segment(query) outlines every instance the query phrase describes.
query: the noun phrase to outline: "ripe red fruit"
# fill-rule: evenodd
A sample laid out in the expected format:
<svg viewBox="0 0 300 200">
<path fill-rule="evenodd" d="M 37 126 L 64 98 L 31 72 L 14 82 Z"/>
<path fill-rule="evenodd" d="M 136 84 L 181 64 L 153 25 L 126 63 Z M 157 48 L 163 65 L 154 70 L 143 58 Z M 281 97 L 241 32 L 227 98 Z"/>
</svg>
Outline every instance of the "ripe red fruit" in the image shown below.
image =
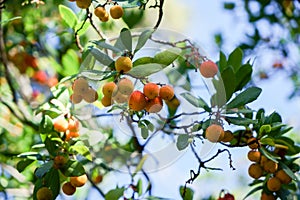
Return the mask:
<svg viewBox="0 0 300 200">
<path fill-rule="evenodd" d="M 148 99 L 153 99 L 158 96 L 159 96 L 159 93 L 160 89 L 158 85 L 154 83 L 148 83 L 144 86 L 143 91 L 146 97 L 150 98 Z"/>
<path fill-rule="evenodd" d="M 215 76 L 218 72 L 218 66 L 213 62 L 209 60 L 208 61 L 204 61 L 200 66 L 200 72 L 203 77 L 207 78 L 211 78 Z"/>
</svg>

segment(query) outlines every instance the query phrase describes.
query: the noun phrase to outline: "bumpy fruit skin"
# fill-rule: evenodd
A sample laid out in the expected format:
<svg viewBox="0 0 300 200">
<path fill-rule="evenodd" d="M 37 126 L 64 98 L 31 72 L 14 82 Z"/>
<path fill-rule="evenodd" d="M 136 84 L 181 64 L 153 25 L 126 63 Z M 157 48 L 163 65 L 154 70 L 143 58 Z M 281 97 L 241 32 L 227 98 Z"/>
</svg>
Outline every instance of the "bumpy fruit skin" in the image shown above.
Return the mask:
<svg viewBox="0 0 300 200">
<path fill-rule="evenodd" d="M 62 189 L 63 193 L 67 195 L 73 195 L 76 191 L 76 187 L 71 184 L 70 182 L 67 182 L 63 184 Z"/>
<path fill-rule="evenodd" d="M 75 80 L 72 86 L 72 88 L 74 92 L 75 93 L 81 95 L 85 93 L 86 93 L 89 88 L 89 84 L 88 84 L 87 80 L 86 80 L 83 78 L 79 78 Z"/>
<path fill-rule="evenodd" d="M 42 187 L 37 191 L 36 196 L 37 200 L 51 200 L 53 199 L 53 195 L 52 190 L 51 190 L 47 187 Z"/>
<path fill-rule="evenodd" d="M 264 200 L 276 200 L 275 196 L 271 194 L 262 193 L 261 198 L 259 199 Z"/>
<path fill-rule="evenodd" d="M 123 8 L 119 5 L 115 5 L 111 7 L 110 10 L 110 14 L 113 19 L 118 19 L 122 17 L 124 13 Z"/>
<path fill-rule="evenodd" d="M 218 72 L 218 66 L 213 62 L 209 60 L 204 62 L 200 65 L 200 72 L 203 77 L 207 78 L 211 78 L 215 76 Z"/>
<path fill-rule="evenodd" d="M 285 171 L 281 169 L 282 170 L 278 170 L 275 175 L 275 177 L 277 177 L 281 182 L 281 183 L 285 184 L 289 184 L 292 180 L 292 179 Z"/>
<path fill-rule="evenodd" d="M 263 174 L 263 170 L 259 164 L 255 163 L 254 163 L 250 165 L 248 169 L 248 173 L 251 177 L 255 179 L 259 179 Z"/>
<path fill-rule="evenodd" d="M 53 160 L 54 162 L 53 166 L 55 169 L 59 169 L 63 167 L 67 162 L 68 159 L 64 156 L 62 155 L 59 155 L 55 156 Z"/>
<path fill-rule="evenodd" d="M 262 155 L 261 154 L 260 164 L 261 166 L 265 166 L 264 165 L 268 160 L 268 158 L 266 156 Z"/>
<path fill-rule="evenodd" d="M 156 97 L 153 99 L 148 100 L 146 105 L 145 110 L 150 113 L 158 113 L 163 107 L 163 102 L 161 98 L 162 97 L 157 96 L 159 97 Z"/>
<path fill-rule="evenodd" d="M 250 138 L 247 140 L 247 143 L 250 149 L 258 149 L 260 147 L 259 140 L 254 137 Z"/>
<path fill-rule="evenodd" d="M 129 95 L 133 92 L 134 88 L 134 84 L 133 83 L 130 79 L 126 78 L 124 78 L 120 80 L 117 85 L 118 85 L 118 92 L 119 92 L 125 95 Z"/>
<path fill-rule="evenodd" d="M 76 0 L 76 4 L 79 8 L 84 9 L 90 8 L 89 7 L 91 4 L 91 0 Z"/>
<path fill-rule="evenodd" d="M 102 17 L 99 17 L 99 20 L 103 22 L 107 22 L 109 19 L 109 14 L 108 13 L 104 13 L 106 14 Z"/>
<path fill-rule="evenodd" d="M 270 191 L 274 192 L 280 190 L 281 186 L 281 184 L 280 180 L 276 177 L 274 177 L 270 178 L 267 182 L 267 187 Z"/>
<path fill-rule="evenodd" d="M 249 160 L 253 162 L 257 162 L 258 163 L 260 161 L 261 157 L 261 153 L 258 151 L 252 150 L 248 152 L 247 156 Z"/>
<path fill-rule="evenodd" d="M 276 172 L 278 168 L 278 164 L 275 162 L 271 160 L 268 160 L 263 166 L 264 170 L 269 173 L 274 173 Z"/>
<path fill-rule="evenodd" d="M 111 106 L 112 104 L 112 98 L 107 96 L 103 96 L 103 98 L 101 100 L 102 105 L 105 107 Z"/>
<path fill-rule="evenodd" d="M 76 177 L 70 177 L 70 183 L 75 187 L 82 187 L 87 181 L 87 177 L 84 173 L 83 175 Z"/>
<path fill-rule="evenodd" d="M 159 95 L 163 100 L 167 100 L 167 101 L 171 100 L 174 96 L 174 91 L 173 87 L 172 87 L 169 85 L 164 85 L 166 86 L 162 86 L 159 91 Z"/>
<path fill-rule="evenodd" d="M 129 72 L 127 71 L 131 70 L 132 66 L 132 62 L 130 58 L 128 57 L 122 56 L 120 57 L 115 61 L 115 65 L 116 71 L 121 72 L 121 71 L 124 72 Z"/>
<path fill-rule="evenodd" d="M 128 104 L 130 109 L 134 111 L 140 111 L 144 109 L 147 103 L 146 97 L 145 96 L 142 92 L 138 91 L 134 91 L 134 93 L 133 91 L 129 98 Z"/>
<path fill-rule="evenodd" d="M 98 98 L 98 93 L 94 90 L 95 89 L 89 88 L 87 92 L 84 94 L 83 98 L 87 103 L 91 103 L 95 102 Z"/>
<path fill-rule="evenodd" d="M 209 140 L 210 142 L 214 143 L 222 141 L 222 140 L 224 137 L 224 128 L 223 130 L 222 126 L 215 124 L 210 125 L 206 130 L 205 133 L 205 138 Z"/>
<path fill-rule="evenodd" d="M 109 83 L 105 83 L 102 88 L 102 93 L 105 95 L 103 96 L 111 97 L 118 89 L 117 85 L 113 82 L 107 82 Z"/>
<path fill-rule="evenodd" d="M 234 138 L 234 136 L 232 132 L 228 130 L 224 132 L 224 136 L 222 140 L 222 142 L 231 142 Z"/>
<path fill-rule="evenodd" d="M 146 83 L 148 84 L 144 85 L 143 91 L 146 97 L 150 99 L 154 99 L 155 97 L 159 96 L 159 93 L 160 89 L 158 85 L 154 83 Z"/>
<path fill-rule="evenodd" d="M 106 12 L 105 8 L 100 6 L 100 7 L 95 8 L 94 13 L 97 17 L 101 18 L 104 17 L 107 12 Z"/>
<path fill-rule="evenodd" d="M 68 121 L 63 117 L 59 117 L 59 118 L 55 120 L 53 124 L 54 128 L 54 130 L 56 130 L 58 132 L 65 132 L 68 128 Z"/>
</svg>

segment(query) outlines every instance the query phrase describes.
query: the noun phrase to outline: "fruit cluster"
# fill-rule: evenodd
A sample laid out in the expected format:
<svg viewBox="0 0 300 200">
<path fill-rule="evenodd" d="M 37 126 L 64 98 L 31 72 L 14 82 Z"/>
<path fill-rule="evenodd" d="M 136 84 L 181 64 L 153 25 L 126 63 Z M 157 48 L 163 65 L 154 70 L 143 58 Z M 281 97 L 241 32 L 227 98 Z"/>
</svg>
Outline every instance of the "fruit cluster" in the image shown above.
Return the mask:
<svg viewBox="0 0 300 200">
<path fill-rule="evenodd" d="M 222 142 L 230 142 L 234 137 L 233 133 L 230 131 L 229 130 L 225 131 L 224 130 L 222 126 L 217 124 L 212 124 L 206 129 L 205 134 L 205 138 L 211 142 L 213 143 Z"/>
<path fill-rule="evenodd" d="M 93 88 L 89 86 L 88 81 L 85 79 L 80 77 L 75 80 L 72 86 L 73 93 L 70 97 L 70 99 L 72 103 L 77 104 L 84 100 L 88 103 L 92 103 L 96 101 L 98 98 L 98 94 Z"/>
<path fill-rule="evenodd" d="M 69 181 L 65 182 L 62 186 L 62 191 L 67 195 L 72 195 L 76 192 L 76 188 L 79 187 L 80 187 L 84 186 L 88 179 L 86 175 L 87 174 L 82 174 L 84 175 L 73 177 L 71 177 L 70 176 Z"/>
<path fill-rule="evenodd" d="M 75 138 L 79 137 L 79 131 L 80 123 L 76 118 L 72 116 L 67 119 L 63 116 L 59 116 L 61 117 L 56 118 L 53 123 L 54 130 L 60 133 L 64 133 L 65 141 L 69 141 L 71 138 Z"/>
<path fill-rule="evenodd" d="M 109 19 L 109 15 L 105 8 L 105 6 L 99 6 L 95 8 L 94 13 L 99 19 L 99 20 L 103 22 L 107 22 Z M 110 16 L 114 19 L 118 19 L 122 17 L 124 13 L 123 8 L 119 5 L 113 5 L 110 9 Z"/>
<path fill-rule="evenodd" d="M 248 173 L 252 178 L 257 179 L 262 178 L 260 177 L 265 177 L 265 182 L 266 184 L 263 190 L 261 197 L 262 200 L 275 200 L 276 196 L 275 192 L 279 191 L 282 186 L 282 184 L 289 184 L 292 180 L 292 179 L 283 169 L 279 167 L 278 163 L 273 160 L 268 159 L 268 158 L 259 151 L 260 144 L 259 140 L 253 137 L 249 139 L 248 140 L 248 146 L 249 146 L 251 150 L 249 151 L 247 156 L 250 161 L 253 162 L 249 167 L 248 169 Z"/>
</svg>

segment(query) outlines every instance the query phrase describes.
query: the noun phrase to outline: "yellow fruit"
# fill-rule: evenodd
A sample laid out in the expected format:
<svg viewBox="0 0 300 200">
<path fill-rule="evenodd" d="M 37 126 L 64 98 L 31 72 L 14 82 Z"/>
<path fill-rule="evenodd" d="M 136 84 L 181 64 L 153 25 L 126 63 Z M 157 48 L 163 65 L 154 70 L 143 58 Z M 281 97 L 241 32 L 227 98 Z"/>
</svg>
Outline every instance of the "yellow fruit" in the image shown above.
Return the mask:
<svg viewBox="0 0 300 200">
<path fill-rule="evenodd" d="M 119 5 L 115 5 L 111 7 L 110 10 L 110 14 L 113 19 L 118 19 L 122 17 L 124 13 L 123 8 Z"/>
<path fill-rule="evenodd" d="M 124 103 L 128 101 L 128 95 L 125 95 L 119 92 L 117 92 L 116 95 L 113 96 L 112 99 L 114 101 L 117 103 Z"/>
<path fill-rule="evenodd" d="M 62 189 L 63 193 L 67 195 L 73 195 L 76 191 L 76 187 L 71 184 L 70 182 L 67 182 L 63 184 Z"/>
<path fill-rule="evenodd" d="M 116 71 L 121 72 L 128 72 L 132 67 L 132 62 L 130 58 L 128 57 L 122 56 L 120 57 L 115 61 L 115 65 Z"/>
<path fill-rule="evenodd" d="M 274 173 L 276 172 L 278 168 L 278 164 L 275 162 L 271 160 L 269 160 L 265 162 L 263 166 L 264 170 L 268 173 Z"/>
<path fill-rule="evenodd" d="M 77 93 L 73 93 L 70 97 L 70 99 L 72 103 L 77 104 L 81 102 L 83 98 L 82 97 L 81 95 Z"/>
<path fill-rule="evenodd" d="M 107 12 L 106 11 L 104 7 L 98 6 L 100 7 L 95 8 L 94 13 L 97 17 L 101 18 L 104 17 Z"/>
<path fill-rule="evenodd" d="M 167 100 L 165 101 L 167 105 L 170 110 L 175 110 L 179 107 L 180 103 L 179 99 L 175 96 L 170 100 Z"/>
<path fill-rule="evenodd" d="M 84 9 L 90 8 L 89 7 L 91 4 L 91 0 L 76 0 L 76 4 L 79 8 Z"/>
<path fill-rule="evenodd" d="M 275 196 L 272 194 L 267 194 L 263 192 L 261 196 L 261 200 L 276 200 Z"/>
<path fill-rule="evenodd" d="M 70 183 L 75 187 L 81 187 L 87 182 L 87 178 L 86 174 L 83 174 L 83 175 L 75 177 L 70 177 Z"/>
<path fill-rule="evenodd" d="M 56 119 L 53 124 L 54 128 L 54 130 L 56 130 L 58 132 L 65 132 L 68 128 L 68 122 L 64 117 L 60 117 Z"/>
<path fill-rule="evenodd" d="M 128 104 L 130 109 L 134 111 L 140 111 L 144 109 L 145 107 L 147 102 L 146 99 L 145 95 L 141 92 L 139 91 L 135 91 L 130 95 Z"/>
<path fill-rule="evenodd" d="M 91 103 L 95 102 L 98 98 L 98 93 L 94 90 L 95 89 L 89 88 L 87 92 L 84 94 L 83 98 L 87 103 Z"/>
<path fill-rule="evenodd" d="M 113 82 L 107 82 L 109 83 L 105 83 L 102 88 L 102 93 L 105 95 L 103 96 L 111 97 L 118 89 L 117 85 Z"/>
<path fill-rule="evenodd" d="M 103 96 L 103 99 L 102 97 L 101 102 L 104 107 L 108 107 L 108 106 L 112 105 L 112 98 L 107 96 Z"/>
<path fill-rule="evenodd" d="M 274 177 L 270 178 L 267 182 L 267 187 L 270 191 L 274 192 L 280 190 L 281 186 L 281 184 L 280 180 L 276 177 Z"/>
<path fill-rule="evenodd" d="M 285 171 L 281 169 L 282 170 L 277 171 L 275 175 L 275 177 L 277 177 L 281 182 L 281 183 L 285 184 L 289 184 L 292 180 L 292 179 Z"/>
<path fill-rule="evenodd" d="M 109 19 L 109 13 L 108 15 L 107 11 L 103 17 L 99 17 L 99 20 L 103 22 L 107 22 Z"/>
<path fill-rule="evenodd" d="M 254 163 L 250 165 L 248 169 L 248 173 L 252 178 L 256 179 L 260 178 L 263 174 L 263 170 L 259 164 L 255 163 Z"/>
<path fill-rule="evenodd" d="M 204 61 L 200 66 L 200 72 L 203 77 L 207 78 L 211 78 L 215 76 L 218 72 L 218 66 L 213 62 L 209 60 L 208 61 Z"/>
<path fill-rule="evenodd" d="M 163 102 L 161 98 L 162 97 L 156 97 L 153 99 L 148 100 L 146 105 L 145 110 L 150 113 L 156 113 L 160 111 L 161 111 L 161 110 L 163 106 Z"/>
<path fill-rule="evenodd" d="M 209 140 L 209 141 L 214 143 L 219 142 L 224 138 L 224 131 L 222 127 L 222 126 L 215 124 L 210 125 L 206 130 L 205 133 L 205 138 Z"/>
<path fill-rule="evenodd" d="M 81 95 L 85 93 L 86 93 L 89 88 L 89 85 L 87 80 L 83 78 L 79 78 L 75 80 L 72 86 L 72 88 L 74 92 L 75 93 L 79 95 Z"/>
<path fill-rule="evenodd" d="M 252 150 L 248 152 L 247 156 L 249 160 L 253 162 L 258 162 L 256 163 L 260 162 L 261 157 L 261 153 L 260 152 L 255 150 Z"/>
<path fill-rule="evenodd" d="M 53 195 L 52 190 L 51 190 L 47 187 L 42 187 L 37 191 L 36 196 L 37 200 L 51 200 L 53 199 Z"/>
<path fill-rule="evenodd" d="M 64 156 L 62 155 L 59 155 L 55 156 L 53 160 L 54 162 L 53 166 L 55 169 L 59 169 L 63 167 L 67 162 L 68 159 Z"/>
<path fill-rule="evenodd" d="M 93 182 L 96 184 L 101 183 L 103 179 L 103 176 L 101 175 L 97 175 L 94 179 L 93 177 Z"/>
<path fill-rule="evenodd" d="M 231 142 L 234 138 L 234 136 L 232 132 L 228 130 L 224 132 L 224 139 L 223 137 L 222 142 Z"/>
<path fill-rule="evenodd" d="M 143 91 L 146 97 L 150 98 L 148 99 L 153 99 L 158 96 L 159 96 L 159 93 L 160 89 L 158 85 L 154 83 L 146 83 L 148 84 L 144 85 Z"/>
<path fill-rule="evenodd" d="M 260 145 L 259 142 L 259 140 L 254 137 L 250 138 L 247 140 L 247 145 L 248 145 L 250 149 L 258 149 Z"/>
<path fill-rule="evenodd" d="M 174 91 L 173 87 L 172 87 L 168 85 L 164 85 L 166 86 L 162 86 L 159 90 L 159 96 L 164 100 L 168 100 L 168 101 L 172 99 L 174 96 Z"/>
<path fill-rule="evenodd" d="M 126 78 L 124 78 L 119 81 L 117 87 L 118 85 L 118 92 L 119 92 L 125 95 L 129 95 L 133 92 L 134 88 L 134 84 L 133 83 L 130 79 Z"/>
</svg>

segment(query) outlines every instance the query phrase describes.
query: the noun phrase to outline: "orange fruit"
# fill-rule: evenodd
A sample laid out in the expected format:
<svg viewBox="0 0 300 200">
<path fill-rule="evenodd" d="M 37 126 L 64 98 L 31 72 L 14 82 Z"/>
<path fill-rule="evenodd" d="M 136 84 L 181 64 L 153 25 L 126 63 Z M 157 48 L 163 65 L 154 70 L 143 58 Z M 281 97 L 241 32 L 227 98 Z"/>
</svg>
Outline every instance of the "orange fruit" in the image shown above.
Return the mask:
<svg viewBox="0 0 300 200">
<path fill-rule="evenodd" d="M 130 58 L 128 57 L 122 56 L 120 57 L 115 61 L 115 65 L 116 71 L 121 72 L 128 72 L 132 67 L 132 62 Z"/>
<path fill-rule="evenodd" d="M 103 99 L 102 97 L 101 102 L 104 107 L 108 107 L 108 106 L 112 105 L 112 98 L 107 96 L 103 96 Z"/>
<path fill-rule="evenodd" d="M 73 104 L 77 104 L 81 102 L 83 98 L 82 97 L 80 94 L 74 93 L 70 96 L 70 99 Z"/>
<path fill-rule="evenodd" d="M 222 140 L 222 142 L 231 142 L 234 138 L 234 136 L 232 132 L 228 130 L 224 132 L 224 136 Z"/>
<path fill-rule="evenodd" d="M 94 14 L 99 18 L 100 18 L 104 17 L 107 12 L 106 11 L 104 7 L 100 6 L 96 8 L 95 7 Z"/>
<path fill-rule="evenodd" d="M 166 100 L 165 103 L 167 104 L 168 108 L 172 110 L 176 110 L 179 106 L 180 105 L 180 101 L 174 94 L 174 97 L 170 100 Z"/>
<path fill-rule="evenodd" d="M 153 99 L 158 96 L 159 96 L 159 93 L 160 89 L 158 85 L 154 83 L 146 83 L 148 84 L 144 85 L 143 91 L 146 97 L 150 98 L 148 99 Z"/>
<path fill-rule="evenodd" d="M 103 22 L 107 22 L 109 19 L 109 14 L 108 13 L 104 13 L 106 14 L 102 17 L 99 17 L 99 20 Z"/>
<path fill-rule="evenodd" d="M 83 174 L 83 175 L 75 177 L 70 177 L 70 183 L 75 187 L 81 187 L 87 182 L 87 178 L 86 174 Z"/>
<path fill-rule="evenodd" d="M 164 85 L 166 86 L 162 86 L 159 90 L 159 96 L 164 100 L 171 100 L 174 96 L 174 91 L 173 87 L 169 85 Z"/>
<path fill-rule="evenodd" d="M 123 8 L 119 5 L 115 5 L 111 7 L 110 10 L 110 14 L 113 19 L 118 19 L 122 17 L 124 13 Z"/>
<path fill-rule="evenodd" d="M 278 168 L 278 164 L 275 162 L 271 160 L 269 160 L 265 162 L 263 166 L 264 170 L 269 173 L 274 173 L 276 172 Z"/>
<path fill-rule="evenodd" d="M 150 113 L 156 113 L 160 111 L 161 111 L 161 110 L 163 106 L 163 102 L 161 98 L 162 97 L 157 96 L 159 97 L 155 97 L 154 99 L 150 99 L 148 100 L 146 105 L 145 110 Z"/>
<path fill-rule="evenodd" d="M 275 196 L 272 194 L 267 194 L 263 192 L 261 196 L 261 200 L 276 200 Z"/>
<path fill-rule="evenodd" d="M 255 150 L 252 150 L 248 152 L 247 156 L 249 160 L 253 162 L 258 162 L 256 163 L 260 162 L 261 157 L 261 153 L 260 152 Z"/>
<path fill-rule="evenodd" d="M 218 72 L 218 66 L 213 62 L 209 60 L 208 61 L 204 61 L 200 66 L 200 72 L 203 77 L 207 78 L 211 78 L 215 76 Z"/>
<path fill-rule="evenodd" d="M 105 83 L 102 88 L 102 93 L 105 95 L 103 96 L 111 97 L 113 94 L 114 93 L 118 90 L 117 85 L 113 82 L 107 82 L 109 83 Z"/>
<path fill-rule="evenodd" d="M 292 180 L 292 178 L 282 169 L 280 170 L 278 170 L 275 175 L 275 177 L 277 177 L 281 182 L 281 183 L 285 184 L 289 184 Z"/>
<path fill-rule="evenodd" d="M 84 95 L 83 98 L 87 103 L 91 103 L 95 102 L 98 98 L 98 94 L 94 89 L 90 88 L 89 88 Z"/>
<path fill-rule="evenodd" d="M 94 179 L 93 177 L 93 182 L 96 184 L 101 183 L 103 179 L 103 176 L 101 175 L 97 175 Z"/>
<path fill-rule="evenodd" d="M 63 167 L 67 162 L 68 159 L 66 159 L 68 158 L 62 155 L 58 155 L 56 156 L 55 156 L 53 160 L 54 162 L 53 166 L 55 169 L 59 169 Z"/>
<path fill-rule="evenodd" d="M 144 109 L 147 103 L 146 97 L 145 96 L 142 92 L 138 91 L 134 91 L 134 93 L 133 91 L 129 98 L 128 104 L 130 109 L 134 111 L 140 111 Z"/>
<path fill-rule="evenodd" d="M 250 165 L 248 169 L 248 173 L 252 178 L 256 179 L 260 178 L 263 174 L 263 170 L 259 164 L 258 163 L 254 163 Z"/>
<path fill-rule="evenodd" d="M 125 95 L 129 95 L 133 92 L 134 88 L 134 84 L 133 83 L 130 79 L 126 78 L 124 78 L 120 80 L 117 85 L 118 87 L 118 92 L 119 92 Z"/>
<path fill-rule="evenodd" d="M 254 137 L 252 137 L 247 140 L 247 145 L 248 145 L 250 149 L 258 149 L 260 145 L 259 142 L 259 140 Z"/>
<path fill-rule="evenodd" d="M 73 138 L 76 138 L 80 136 L 79 133 L 80 132 L 74 131 L 75 132 L 68 130 L 66 132 L 66 136 L 65 140 L 68 141 Z"/>
<path fill-rule="evenodd" d="M 266 156 L 262 155 L 261 154 L 260 165 L 263 166 L 264 166 L 265 163 L 269 160 Z"/>
<path fill-rule="evenodd" d="M 73 195 L 76 191 L 76 187 L 71 184 L 70 182 L 67 182 L 63 184 L 62 189 L 63 193 L 67 195 Z"/>
<path fill-rule="evenodd" d="M 280 190 L 281 186 L 281 184 L 280 180 L 276 177 L 274 177 L 270 178 L 267 182 L 267 187 L 270 191 L 274 192 Z"/>
<path fill-rule="evenodd" d="M 224 138 L 224 131 L 222 126 L 215 124 L 210 125 L 206 130 L 205 133 L 205 138 L 209 140 L 209 141 L 214 143 L 219 142 Z"/>
<path fill-rule="evenodd" d="M 52 190 L 51 190 L 47 187 L 42 187 L 37 191 L 36 196 L 37 200 L 52 200 L 53 198 L 53 194 Z"/>
<path fill-rule="evenodd" d="M 78 132 L 79 130 L 80 123 L 76 118 L 72 117 L 70 119 L 69 117 L 68 124 L 68 130 L 72 131 L 73 132 Z"/>
<path fill-rule="evenodd" d="M 79 8 L 84 9 L 90 8 L 89 7 L 91 4 L 91 0 L 76 0 L 76 4 Z"/>
<path fill-rule="evenodd" d="M 68 128 L 68 122 L 64 117 L 60 117 L 56 119 L 55 120 L 53 123 L 54 130 L 56 130 L 58 132 L 65 132 Z"/>
<path fill-rule="evenodd" d="M 75 93 L 79 95 L 85 94 L 89 88 L 89 85 L 87 80 L 83 78 L 79 78 L 75 80 L 72 86 L 72 88 L 74 92 Z"/>
</svg>

